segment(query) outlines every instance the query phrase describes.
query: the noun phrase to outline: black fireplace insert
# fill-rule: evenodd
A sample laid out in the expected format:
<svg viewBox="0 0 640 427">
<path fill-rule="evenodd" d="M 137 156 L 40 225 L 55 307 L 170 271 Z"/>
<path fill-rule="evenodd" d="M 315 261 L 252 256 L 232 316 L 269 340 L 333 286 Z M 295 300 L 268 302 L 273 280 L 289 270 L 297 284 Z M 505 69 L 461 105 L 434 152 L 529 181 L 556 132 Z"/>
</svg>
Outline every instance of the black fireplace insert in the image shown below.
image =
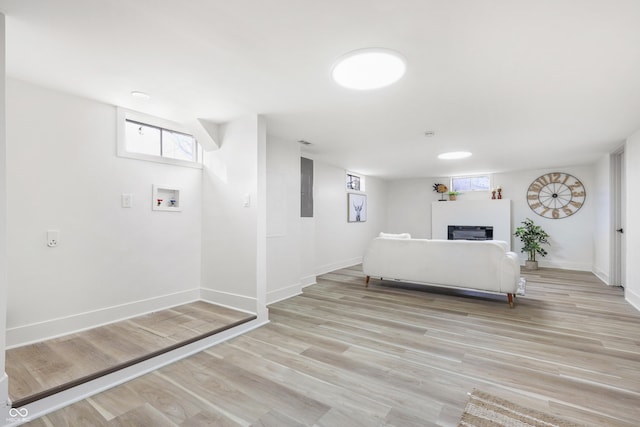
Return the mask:
<svg viewBox="0 0 640 427">
<path fill-rule="evenodd" d="M 448 240 L 493 240 L 493 226 L 470 226 L 448 225 Z"/>
</svg>

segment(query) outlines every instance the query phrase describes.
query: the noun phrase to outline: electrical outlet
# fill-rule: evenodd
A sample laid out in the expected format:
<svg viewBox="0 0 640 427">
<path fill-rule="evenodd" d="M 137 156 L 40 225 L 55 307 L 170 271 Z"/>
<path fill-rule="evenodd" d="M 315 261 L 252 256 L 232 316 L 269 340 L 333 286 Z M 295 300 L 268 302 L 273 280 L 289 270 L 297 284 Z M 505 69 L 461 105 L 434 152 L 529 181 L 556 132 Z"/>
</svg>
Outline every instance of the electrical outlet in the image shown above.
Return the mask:
<svg viewBox="0 0 640 427">
<path fill-rule="evenodd" d="M 48 230 L 47 233 L 47 246 L 52 247 L 57 247 L 59 242 L 59 234 L 60 234 L 59 230 Z"/>
</svg>

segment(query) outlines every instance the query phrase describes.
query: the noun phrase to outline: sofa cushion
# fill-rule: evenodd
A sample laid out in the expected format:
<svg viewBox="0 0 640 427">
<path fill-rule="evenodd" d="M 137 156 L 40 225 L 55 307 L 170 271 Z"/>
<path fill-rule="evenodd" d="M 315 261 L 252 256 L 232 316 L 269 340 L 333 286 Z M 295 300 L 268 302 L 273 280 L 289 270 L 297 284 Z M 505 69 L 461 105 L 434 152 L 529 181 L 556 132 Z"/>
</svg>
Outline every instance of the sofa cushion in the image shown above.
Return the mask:
<svg viewBox="0 0 640 427">
<path fill-rule="evenodd" d="M 380 232 L 378 237 L 383 238 L 405 239 L 410 239 L 412 236 L 408 233 L 401 233 L 397 234 Z"/>
</svg>

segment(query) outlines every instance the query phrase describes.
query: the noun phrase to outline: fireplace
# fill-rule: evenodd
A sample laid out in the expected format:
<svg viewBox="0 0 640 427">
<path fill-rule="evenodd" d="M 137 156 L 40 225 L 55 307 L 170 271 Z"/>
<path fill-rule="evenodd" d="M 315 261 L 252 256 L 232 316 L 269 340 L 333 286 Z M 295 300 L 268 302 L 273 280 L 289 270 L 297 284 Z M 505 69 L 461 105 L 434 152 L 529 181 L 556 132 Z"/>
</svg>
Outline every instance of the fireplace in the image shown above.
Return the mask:
<svg viewBox="0 0 640 427">
<path fill-rule="evenodd" d="M 448 240 L 493 240 L 493 226 L 470 226 L 448 225 Z"/>
</svg>

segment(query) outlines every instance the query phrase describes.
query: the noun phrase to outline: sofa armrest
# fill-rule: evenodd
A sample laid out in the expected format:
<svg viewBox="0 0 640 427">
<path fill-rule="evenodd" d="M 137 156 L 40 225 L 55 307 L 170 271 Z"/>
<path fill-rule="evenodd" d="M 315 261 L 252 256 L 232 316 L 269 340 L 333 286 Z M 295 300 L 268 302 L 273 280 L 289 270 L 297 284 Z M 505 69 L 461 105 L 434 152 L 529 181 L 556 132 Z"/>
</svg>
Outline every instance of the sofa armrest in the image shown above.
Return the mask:
<svg viewBox="0 0 640 427">
<path fill-rule="evenodd" d="M 513 252 L 506 252 L 501 261 L 501 279 L 500 290 L 504 293 L 516 293 L 518 288 L 518 284 L 520 276 L 520 262 L 517 254 Z"/>
</svg>

